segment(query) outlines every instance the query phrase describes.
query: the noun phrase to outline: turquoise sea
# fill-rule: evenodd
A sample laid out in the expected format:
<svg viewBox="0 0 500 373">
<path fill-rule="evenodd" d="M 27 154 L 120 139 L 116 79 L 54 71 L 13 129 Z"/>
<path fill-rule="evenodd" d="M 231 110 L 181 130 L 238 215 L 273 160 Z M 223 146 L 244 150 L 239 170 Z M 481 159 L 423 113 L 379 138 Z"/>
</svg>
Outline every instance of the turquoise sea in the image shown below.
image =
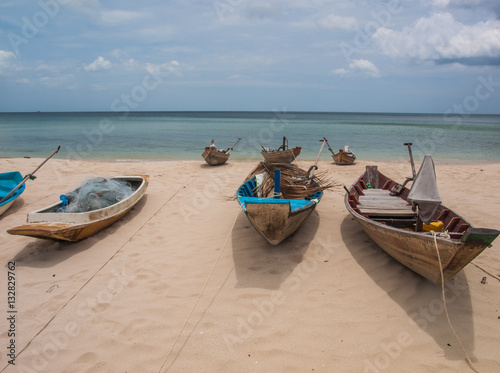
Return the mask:
<svg viewBox="0 0 500 373">
<path fill-rule="evenodd" d="M 478 115 L 408 114 L 290 112 L 283 109 L 270 112 L 140 112 L 120 113 L 108 112 L 0 113 L 0 157 L 46 157 L 61 144 L 61 150 L 56 158 L 123 161 L 128 160 L 201 160 L 201 154 L 212 138 L 219 148 L 229 148 L 241 137 L 241 141 L 232 152 L 231 160 L 261 159 L 260 150 L 262 146 L 276 148 L 281 145 L 283 136 L 287 136 L 289 147 L 302 146 L 301 159 L 315 159 L 321 145 L 319 140 L 326 137 L 335 151 L 347 144 L 360 160 L 382 161 L 387 160 L 403 161 L 408 159 L 408 152 L 403 143 L 412 142 L 415 159 L 421 159 L 424 154 L 432 155 L 436 163 L 466 163 L 500 162 L 500 115 Z M 325 146 L 321 159 L 330 160 L 330 153 Z"/>
</svg>

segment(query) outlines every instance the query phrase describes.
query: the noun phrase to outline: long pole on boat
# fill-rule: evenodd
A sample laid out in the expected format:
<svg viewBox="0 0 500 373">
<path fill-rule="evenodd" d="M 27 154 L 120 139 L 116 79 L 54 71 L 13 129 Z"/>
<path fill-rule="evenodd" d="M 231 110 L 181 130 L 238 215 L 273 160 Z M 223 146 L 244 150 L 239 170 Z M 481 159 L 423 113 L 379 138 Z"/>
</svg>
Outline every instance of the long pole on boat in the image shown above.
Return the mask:
<svg viewBox="0 0 500 373">
<path fill-rule="evenodd" d="M 324 136 L 323 139 L 319 140 L 322 144 L 321 146 L 315 162 L 315 164 L 310 167 L 307 173 L 310 180 L 311 179 L 312 179 L 314 175 L 314 171 L 318 168 L 317 165 L 324 146 L 327 141 L 327 140 Z"/>
<path fill-rule="evenodd" d="M 326 138 L 323 138 L 327 145 L 330 152 L 334 155 L 335 155 L 334 151 L 333 151 L 328 142 Z M 320 141 L 322 141 L 321 139 Z"/>
<path fill-rule="evenodd" d="M 229 152 L 234 149 L 235 146 L 239 143 L 242 138 L 238 138 L 238 141 L 230 148 L 229 148 L 227 153 L 231 153 Z"/>
<path fill-rule="evenodd" d="M 413 179 L 414 181 L 416 177 L 416 175 L 415 166 L 411 148 L 412 143 L 404 143 L 408 148 L 411 164 Z"/>
<path fill-rule="evenodd" d="M 1 203 L 9 199 L 18 189 L 22 187 L 22 185 L 29 179 L 33 180 L 33 179 L 37 178 L 33 176 L 44 164 L 60 150 L 60 146 L 58 146 L 58 148 L 48 157 L 33 171 L 29 174 L 27 174 L 19 184 L 10 192 L 3 198 L 0 200 L 0 204 Z"/>
</svg>

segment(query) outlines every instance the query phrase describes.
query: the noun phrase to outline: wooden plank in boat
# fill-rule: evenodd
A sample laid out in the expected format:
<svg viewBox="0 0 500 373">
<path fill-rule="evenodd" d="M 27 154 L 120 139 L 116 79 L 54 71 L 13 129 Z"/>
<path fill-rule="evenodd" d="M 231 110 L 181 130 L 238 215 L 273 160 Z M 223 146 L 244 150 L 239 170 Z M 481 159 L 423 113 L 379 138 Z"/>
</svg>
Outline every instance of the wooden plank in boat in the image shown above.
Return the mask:
<svg viewBox="0 0 500 373">
<path fill-rule="evenodd" d="M 402 207 L 397 207 L 381 208 L 374 206 L 373 207 L 367 206 L 363 206 L 359 205 L 359 209 L 361 214 L 369 216 L 384 216 L 401 217 L 405 216 L 410 217 L 416 216 L 416 212 L 413 211 L 409 205 L 408 208 Z"/>
</svg>

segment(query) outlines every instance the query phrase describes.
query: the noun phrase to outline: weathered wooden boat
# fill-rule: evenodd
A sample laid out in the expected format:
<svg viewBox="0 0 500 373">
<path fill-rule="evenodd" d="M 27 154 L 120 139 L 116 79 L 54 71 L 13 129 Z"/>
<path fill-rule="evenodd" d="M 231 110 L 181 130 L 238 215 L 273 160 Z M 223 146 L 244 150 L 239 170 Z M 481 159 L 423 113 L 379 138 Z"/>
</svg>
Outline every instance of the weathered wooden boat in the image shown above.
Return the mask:
<svg viewBox="0 0 500 373">
<path fill-rule="evenodd" d="M 108 180 L 126 183 L 131 189 L 131 194 L 124 198 L 106 207 L 88 211 L 76 212 L 65 212 L 65 201 L 62 195 L 60 201 L 42 209 L 29 213 L 27 217 L 27 224 L 10 229 L 7 232 L 14 235 L 21 235 L 67 241 L 76 242 L 86 238 L 94 234 L 107 227 L 121 218 L 132 209 L 135 204 L 142 198 L 146 191 L 148 184 L 149 176 L 117 176 Z"/>
<path fill-rule="evenodd" d="M 344 145 L 344 149 L 339 149 L 339 153 L 335 153 L 328 143 L 328 141 L 324 138 L 323 138 L 326 142 L 328 146 L 329 151 L 332 153 L 332 157 L 335 163 L 341 165 L 349 165 L 353 164 L 356 159 L 356 155 L 350 150 L 348 145 Z"/>
<path fill-rule="evenodd" d="M 441 284 L 441 277 L 445 281 L 454 276 L 493 242 L 500 232 L 494 229 L 476 228 L 469 222 L 452 210 L 442 205 L 436 185 L 434 166 L 431 156 L 425 156 L 418 174 L 401 185 L 378 171 L 377 166 L 367 166 L 366 170 L 347 191 L 345 198 L 345 204 L 348 210 L 370 238 L 389 255 L 410 269 L 436 284 Z M 412 189 L 408 189 L 405 185 L 409 181 L 413 181 Z M 438 250 L 443 272 L 442 276 L 437 251 Z M 431 231 L 435 231 L 437 248 Z"/>
<path fill-rule="evenodd" d="M 295 232 L 306 220 L 321 200 L 324 190 L 333 185 L 324 181 L 321 177 L 314 174 L 324 144 L 323 142 L 315 164 L 306 171 L 292 164 L 261 162 L 250 174 L 239 188 L 237 192 L 237 200 L 249 220 L 254 227 L 270 244 L 277 245 Z"/>
<path fill-rule="evenodd" d="M 228 153 L 222 152 L 216 149 L 212 149 L 209 147 L 205 147 L 205 151 L 202 154 L 202 156 L 206 162 L 208 164 L 212 166 L 225 164 L 228 159 L 229 159 L 230 153 Z"/>
<path fill-rule="evenodd" d="M 353 164 L 356 159 L 356 155 L 350 150 L 348 146 L 345 146 L 344 149 L 339 149 L 339 153 L 334 153 L 333 152 L 332 157 L 335 163 L 341 165 L 349 165 Z"/>
<path fill-rule="evenodd" d="M 238 141 L 231 147 L 226 150 L 218 150 L 215 146 L 209 147 L 205 147 L 205 151 L 201 154 L 206 163 L 212 166 L 221 165 L 227 162 L 228 158 L 229 160 L 230 152 L 238 143 L 242 139 L 238 137 Z M 212 142 L 213 144 L 213 139 Z"/>
<path fill-rule="evenodd" d="M 262 147 L 261 153 L 267 162 L 276 163 L 291 163 L 297 158 L 301 151 L 301 147 L 288 148 L 288 142 L 286 138 L 287 137 L 283 137 L 283 143 L 278 149 L 274 150 L 268 148 Z"/>
<path fill-rule="evenodd" d="M 20 172 L 16 171 L 10 172 L 0 173 L 0 215 L 2 215 L 14 202 L 23 192 L 25 189 L 25 184 L 23 181 L 23 177 Z M 20 184 L 21 184 L 19 188 L 15 188 Z"/>
<path fill-rule="evenodd" d="M 313 180 L 308 184 L 308 179 L 305 171 L 295 166 L 289 165 L 262 162 L 254 171 L 251 177 L 247 178 L 237 191 L 237 200 L 249 220 L 256 230 L 266 238 L 269 243 L 275 245 L 280 243 L 296 231 L 310 215 L 322 198 L 323 192 L 317 182 Z M 297 179 L 297 185 L 306 185 L 311 190 L 299 198 L 285 198 L 289 194 L 285 191 L 293 185 L 281 184 L 281 172 L 299 175 Z M 269 177 L 266 170 L 279 176 L 275 176 L 273 182 L 273 189 L 276 196 L 271 196 L 263 190 L 264 178 Z"/>
</svg>

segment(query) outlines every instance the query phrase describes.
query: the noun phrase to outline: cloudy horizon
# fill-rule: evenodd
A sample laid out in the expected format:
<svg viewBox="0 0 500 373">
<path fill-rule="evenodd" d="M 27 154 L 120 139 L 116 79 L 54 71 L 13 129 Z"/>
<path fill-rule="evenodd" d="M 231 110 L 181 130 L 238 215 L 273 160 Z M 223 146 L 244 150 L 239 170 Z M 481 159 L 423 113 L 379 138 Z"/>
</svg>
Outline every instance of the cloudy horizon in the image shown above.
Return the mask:
<svg viewBox="0 0 500 373">
<path fill-rule="evenodd" d="M 40 0 L 34 3 L 23 0 L 0 3 L 0 112 L 23 111 L 120 111 L 124 109 L 142 111 L 224 111 L 270 111 L 277 107 L 286 107 L 290 111 L 376 112 L 500 114 L 500 4 L 494 0 L 346 1 L 306 0 L 285 1 L 237 0 L 147 2 L 83 0 Z"/>
</svg>

